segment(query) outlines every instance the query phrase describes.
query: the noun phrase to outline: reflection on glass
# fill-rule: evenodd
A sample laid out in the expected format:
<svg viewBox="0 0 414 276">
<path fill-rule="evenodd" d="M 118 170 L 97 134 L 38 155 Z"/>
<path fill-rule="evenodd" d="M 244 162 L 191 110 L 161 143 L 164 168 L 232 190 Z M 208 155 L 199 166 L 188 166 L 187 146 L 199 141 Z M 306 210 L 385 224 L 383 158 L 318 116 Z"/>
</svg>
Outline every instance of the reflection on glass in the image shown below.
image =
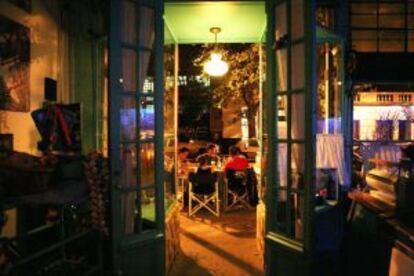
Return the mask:
<svg viewBox="0 0 414 276">
<path fill-rule="evenodd" d="M 291 196 L 292 208 L 294 220 L 294 225 L 291 225 L 294 227 L 294 231 L 293 235 L 296 240 L 303 240 L 304 220 L 304 200 L 303 196 L 299 193 L 292 193 Z"/>
<path fill-rule="evenodd" d="M 278 191 L 277 202 L 276 211 L 277 209 L 276 216 L 276 230 L 283 233 L 286 233 L 287 227 L 286 209 L 287 207 L 287 191 L 283 189 Z"/>
<path fill-rule="evenodd" d="M 121 141 L 132 141 L 136 139 L 136 100 L 134 97 L 126 96 L 124 97 L 123 97 L 121 101 L 120 116 L 121 137 Z"/>
<path fill-rule="evenodd" d="M 137 192 L 127 192 L 122 194 L 121 198 L 121 202 L 123 218 L 124 233 L 126 234 L 130 234 L 139 232 L 139 227 L 141 224 L 140 216 L 138 211 L 136 207 L 137 196 Z"/>
<path fill-rule="evenodd" d="M 133 187 L 137 185 L 137 150 L 136 145 L 125 145 L 121 144 L 120 147 L 120 152 L 121 166 L 120 183 L 121 183 L 126 187 Z"/>
<path fill-rule="evenodd" d="M 121 32 L 122 36 L 122 40 L 123 42 L 132 44 L 136 43 L 137 32 L 136 28 L 136 24 L 134 24 L 136 21 L 136 3 L 135 3 L 131 1 L 122 1 L 122 30 Z"/>
<path fill-rule="evenodd" d="M 156 193 L 154 188 L 150 188 L 152 189 L 147 189 L 142 191 L 141 198 L 141 210 L 143 226 L 143 230 L 152 229 L 153 229 L 157 226 L 155 225 L 156 219 L 156 210 L 155 197 Z"/>
<path fill-rule="evenodd" d="M 153 93 L 154 91 L 154 57 L 153 52 L 149 51 L 143 51 L 139 52 L 139 86 L 140 92 L 145 93 Z"/>
<path fill-rule="evenodd" d="M 286 143 L 279 143 L 278 146 L 278 175 L 279 179 L 278 184 L 279 187 L 286 187 L 287 185 L 287 171 L 288 167 L 287 160 L 288 149 Z"/>
<path fill-rule="evenodd" d="M 292 0 L 291 9 L 291 18 L 293 18 L 291 26 L 292 40 L 301 39 L 304 35 L 304 5 L 303 0 Z"/>
<path fill-rule="evenodd" d="M 154 98 L 152 97 L 141 97 L 140 100 L 140 138 L 143 139 L 151 139 L 154 137 L 155 129 L 155 117 L 154 102 Z"/>
<path fill-rule="evenodd" d="M 287 101 L 287 97 L 286 95 L 284 96 L 278 96 L 277 99 L 278 112 L 277 125 L 277 131 L 278 139 L 287 139 L 287 120 L 288 110 Z"/>
<path fill-rule="evenodd" d="M 292 89 L 303 89 L 305 85 L 305 72 L 304 59 L 305 61 L 304 54 L 304 43 L 299 43 L 301 44 L 297 44 L 292 47 L 291 72 L 291 85 Z"/>
<path fill-rule="evenodd" d="M 319 133 L 332 134 L 341 133 L 341 111 L 342 83 L 341 74 L 342 76 L 341 68 L 341 53 L 342 49 L 339 45 L 327 43 L 318 45 L 317 68 L 318 79 L 317 84 L 317 132 Z"/>
<path fill-rule="evenodd" d="M 292 188 L 294 189 L 298 189 L 302 190 L 304 187 L 304 168 L 305 146 L 302 144 L 293 143 L 291 149 L 291 169 L 292 175 L 291 173 L 292 181 Z"/>
<path fill-rule="evenodd" d="M 137 61 L 137 55 L 135 51 L 128 49 L 123 49 L 122 52 L 122 78 L 120 81 L 122 85 L 124 91 L 135 91 L 137 87 L 137 67 L 136 69 Z"/>
<path fill-rule="evenodd" d="M 276 53 L 277 63 L 278 79 L 278 83 L 277 87 L 279 92 L 287 91 L 287 52 L 286 48 L 281 50 L 277 50 Z"/>
<path fill-rule="evenodd" d="M 150 186 L 154 186 L 155 184 L 155 150 L 154 143 L 144 143 L 140 145 L 140 158 L 141 180 L 141 187 L 144 188 Z"/>
<path fill-rule="evenodd" d="M 276 31 L 275 35 L 276 43 L 284 38 L 287 34 L 287 7 L 286 3 L 285 3 L 278 5 L 276 8 L 276 26 L 275 31 Z"/>
<path fill-rule="evenodd" d="M 293 94 L 292 97 L 292 102 L 291 113 L 292 119 L 291 134 L 293 139 L 304 139 L 305 135 L 305 104 L 304 95 L 303 93 L 299 93 L 297 94 Z"/>
<path fill-rule="evenodd" d="M 155 36 L 154 21 L 154 11 L 152 8 L 141 6 L 140 9 L 140 18 L 139 42 L 140 46 L 151 49 L 153 49 L 153 45 Z"/>
</svg>

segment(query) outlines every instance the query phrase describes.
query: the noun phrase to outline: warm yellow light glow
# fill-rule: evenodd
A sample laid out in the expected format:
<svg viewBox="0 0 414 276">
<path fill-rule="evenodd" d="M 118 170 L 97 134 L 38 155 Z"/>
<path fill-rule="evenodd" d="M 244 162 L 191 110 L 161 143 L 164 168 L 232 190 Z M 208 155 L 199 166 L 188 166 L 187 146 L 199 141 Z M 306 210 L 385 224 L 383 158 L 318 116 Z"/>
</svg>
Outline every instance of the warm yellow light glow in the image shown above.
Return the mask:
<svg viewBox="0 0 414 276">
<path fill-rule="evenodd" d="M 204 66 L 204 71 L 211 76 L 222 76 L 227 73 L 228 69 L 228 64 L 225 62 L 221 60 L 222 56 L 221 54 L 216 53 L 212 53 L 210 59 Z"/>
</svg>

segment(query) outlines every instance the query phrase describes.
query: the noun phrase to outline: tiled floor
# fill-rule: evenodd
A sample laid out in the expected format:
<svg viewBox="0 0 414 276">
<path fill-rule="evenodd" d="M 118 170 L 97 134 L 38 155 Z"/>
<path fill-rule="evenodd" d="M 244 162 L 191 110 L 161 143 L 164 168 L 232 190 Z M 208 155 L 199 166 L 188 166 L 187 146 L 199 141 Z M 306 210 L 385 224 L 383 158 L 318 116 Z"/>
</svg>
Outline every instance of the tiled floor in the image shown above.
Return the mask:
<svg viewBox="0 0 414 276">
<path fill-rule="evenodd" d="M 255 210 L 246 210 L 242 209 L 224 213 L 219 219 L 209 214 L 200 212 L 190 219 L 185 213 L 182 213 L 180 218 L 181 234 L 181 253 L 178 257 L 169 275 L 172 276 L 178 276 L 189 275 L 193 276 L 212 275 L 227 275 L 232 276 L 255 275 L 263 275 L 263 264 L 261 255 L 257 250 L 255 233 L 256 229 L 256 215 Z"/>
</svg>

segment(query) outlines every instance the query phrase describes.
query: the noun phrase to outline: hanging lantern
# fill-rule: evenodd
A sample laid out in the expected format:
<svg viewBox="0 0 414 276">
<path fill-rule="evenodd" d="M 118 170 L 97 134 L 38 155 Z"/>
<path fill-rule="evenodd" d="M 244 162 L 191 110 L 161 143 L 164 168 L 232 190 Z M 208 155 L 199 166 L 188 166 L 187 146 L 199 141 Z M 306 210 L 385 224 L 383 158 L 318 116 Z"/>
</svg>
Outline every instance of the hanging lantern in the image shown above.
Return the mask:
<svg viewBox="0 0 414 276">
<path fill-rule="evenodd" d="M 224 61 L 222 59 L 222 54 L 219 53 L 217 49 L 217 34 L 221 32 L 221 28 L 217 27 L 213 27 L 209 31 L 215 35 L 215 45 L 214 50 L 211 54 L 210 59 L 204 66 L 204 70 L 208 75 L 216 77 L 217 76 L 221 76 L 225 75 L 228 71 L 228 64 Z"/>
</svg>

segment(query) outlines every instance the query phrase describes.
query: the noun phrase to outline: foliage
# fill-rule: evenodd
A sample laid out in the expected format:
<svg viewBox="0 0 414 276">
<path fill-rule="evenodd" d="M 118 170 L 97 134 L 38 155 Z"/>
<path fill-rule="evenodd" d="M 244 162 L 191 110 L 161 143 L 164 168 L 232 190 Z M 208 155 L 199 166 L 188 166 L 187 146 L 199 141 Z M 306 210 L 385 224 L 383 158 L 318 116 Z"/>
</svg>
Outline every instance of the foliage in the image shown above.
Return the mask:
<svg viewBox="0 0 414 276">
<path fill-rule="evenodd" d="M 212 89 L 212 99 L 213 105 L 219 108 L 225 106 L 230 102 L 240 102 L 242 106 L 248 107 L 247 116 L 249 121 L 249 125 L 254 125 L 254 118 L 258 111 L 260 98 L 259 91 L 260 74 L 259 69 L 259 45 L 255 44 L 248 44 L 246 45 L 238 45 L 220 46 L 217 50 L 223 55 L 223 60 L 227 62 L 229 66 L 229 70 L 227 74 L 222 77 L 211 79 Z M 201 67 L 209 60 L 211 52 L 214 51 L 213 45 L 205 45 L 201 54 L 194 62 L 195 65 Z M 251 132 L 255 128 L 249 127 Z"/>
</svg>

